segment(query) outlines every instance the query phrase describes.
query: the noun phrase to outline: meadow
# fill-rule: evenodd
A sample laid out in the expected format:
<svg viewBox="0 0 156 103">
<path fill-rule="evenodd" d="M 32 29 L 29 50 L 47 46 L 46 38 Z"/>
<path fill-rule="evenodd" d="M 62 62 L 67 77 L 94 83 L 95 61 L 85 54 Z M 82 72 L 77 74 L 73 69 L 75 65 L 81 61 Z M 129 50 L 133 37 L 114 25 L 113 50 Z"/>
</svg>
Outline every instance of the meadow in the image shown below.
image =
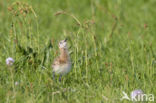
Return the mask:
<svg viewBox="0 0 156 103">
<path fill-rule="evenodd" d="M 123 95 L 123 91 L 127 93 L 129 97 L 132 90 L 141 89 L 144 93 L 156 95 L 156 0 L 18 0 L 0 0 L 0 103 L 133 103 L 129 100 L 120 100 Z M 68 45 L 72 63 L 72 68 L 71 72 L 64 76 L 60 83 L 58 79 L 54 81 L 52 77 L 52 70 L 51 65 L 55 57 L 59 56 L 58 42 L 68 37 Z M 6 59 L 7 57 L 12 57 L 15 61 L 12 66 L 6 66 Z M 145 103 L 155 103 L 149 101 Z"/>
</svg>

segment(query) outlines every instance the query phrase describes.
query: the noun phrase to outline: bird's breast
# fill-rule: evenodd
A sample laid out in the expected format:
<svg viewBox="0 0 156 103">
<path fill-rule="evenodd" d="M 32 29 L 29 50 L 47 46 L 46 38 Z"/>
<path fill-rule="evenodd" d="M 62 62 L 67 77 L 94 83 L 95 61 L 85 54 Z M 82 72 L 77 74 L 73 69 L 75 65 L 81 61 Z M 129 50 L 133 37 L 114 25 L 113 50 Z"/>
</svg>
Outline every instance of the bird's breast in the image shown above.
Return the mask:
<svg viewBox="0 0 156 103">
<path fill-rule="evenodd" d="M 68 73 L 71 69 L 71 63 L 65 63 L 67 64 L 57 65 L 53 66 L 53 72 L 55 72 L 57 74 L 62 74 L 63 75 Z"/>
</svg>

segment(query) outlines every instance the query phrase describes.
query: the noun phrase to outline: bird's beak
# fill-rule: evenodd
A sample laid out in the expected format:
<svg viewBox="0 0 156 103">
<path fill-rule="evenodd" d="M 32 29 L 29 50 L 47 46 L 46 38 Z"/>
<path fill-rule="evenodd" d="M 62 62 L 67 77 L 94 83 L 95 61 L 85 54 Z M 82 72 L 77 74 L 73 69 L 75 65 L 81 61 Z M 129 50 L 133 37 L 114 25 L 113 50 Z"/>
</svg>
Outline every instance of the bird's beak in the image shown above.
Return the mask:
<svg viewBox="0 0 156 103">
<path fill-rule="evenodd" d="M 65 43 L 67 41 L 67 37 L 64 41 Z"/>
</svg>

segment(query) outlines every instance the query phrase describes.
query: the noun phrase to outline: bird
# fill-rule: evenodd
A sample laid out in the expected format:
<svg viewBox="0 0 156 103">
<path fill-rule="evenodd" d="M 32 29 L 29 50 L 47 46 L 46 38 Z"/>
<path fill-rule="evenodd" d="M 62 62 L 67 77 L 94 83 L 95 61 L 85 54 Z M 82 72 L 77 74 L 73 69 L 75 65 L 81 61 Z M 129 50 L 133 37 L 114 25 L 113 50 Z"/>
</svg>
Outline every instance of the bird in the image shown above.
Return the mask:
<svg viewBox="0 0 156 103">
<path fill-rule="evenodd" d="M 61 40 L 58 45 L 60 53 L 60 55 L 56 58 L 54 60 L 52 64 L 53 79 L 55 79 L 55 74 L 59 74 L 60 76 L 59 77 L 59 81 L 61 81 L 63 75 L 66 75 L 69 71 L 70 73 L 71 67 L 71 63 L 70 56 L 68 50 L 67 43 L 67 39 L 63 40 Z"/>
</svg>

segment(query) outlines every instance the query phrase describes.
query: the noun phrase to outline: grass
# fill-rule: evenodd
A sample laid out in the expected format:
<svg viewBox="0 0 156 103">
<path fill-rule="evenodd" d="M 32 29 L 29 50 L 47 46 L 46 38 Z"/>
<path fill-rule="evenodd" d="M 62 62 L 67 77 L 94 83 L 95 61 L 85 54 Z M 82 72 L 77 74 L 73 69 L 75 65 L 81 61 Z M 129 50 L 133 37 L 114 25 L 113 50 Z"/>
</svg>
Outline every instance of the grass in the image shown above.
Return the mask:
<svg viewBox="0 0 156 103">
<path fill-rule="evenodd" d="M 119 101 L 122 96 L 122 91 L 125 91 L 129 96 L 132 90 L 140 89 L 147 94 L 154 94 L 156 97 L 156 91 L 155 87 L 156 83 L 156 24 L 155 18 L 156 18 L 156 0 L 75 0 L 59 0 L 55 1 L 49 0 L 21 0 L 20 2 L 16 2 L 16 0 L 0 0 L 0 69 L 0 103 L 22 103 L 20 102 L 28 103 L 51 103 L 49 102 L 59 103 L 131 103 L 132 101 L 125 100 Z M 52 80 L 52 73 L 51 64 L 53 60 L 58 54 L 58 42 L 67 37 L 68 39 L 69 49 L 71 54 L 72 64 L 72 70 L 68 75 L 64 76 L 62 82 Z M 10 67 L 6 66 L 5 59 L 12 56 L 15 60 L 14 66 Z"/>
</svg>

